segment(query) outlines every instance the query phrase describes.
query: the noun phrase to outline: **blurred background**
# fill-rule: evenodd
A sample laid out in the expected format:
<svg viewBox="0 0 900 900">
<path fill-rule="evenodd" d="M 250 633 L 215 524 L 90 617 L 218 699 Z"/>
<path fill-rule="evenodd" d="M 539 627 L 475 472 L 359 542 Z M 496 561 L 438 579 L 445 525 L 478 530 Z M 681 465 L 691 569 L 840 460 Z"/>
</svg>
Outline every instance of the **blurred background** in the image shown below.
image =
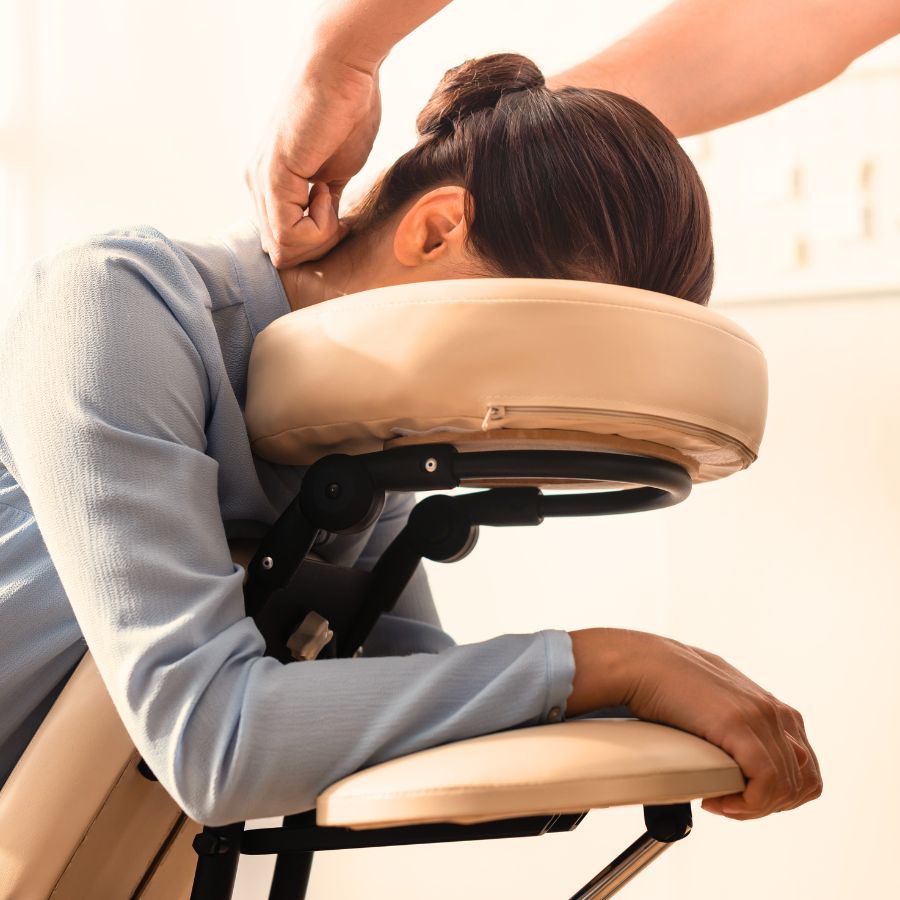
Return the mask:
<svg viewBox="0 0 900 900">
<path fill-rule="evenodd" d="M 725 482 L 700 486 L 687 504 L 666 511 L 612 520 L 549 521 L 537 529 L 483 531 L 477 551 L 458 564 L 428 568 L 445 627 L 462 643 L 501 633 L 607 625 L 658 632 L 715 651 L 802 712 L 824 773 L 823 798 L 794 812 L 740 824 L 695 811 L 695 833 L 624 890 L 628 898 L 866 897 L 900 897 L 900 880 L 893 859 L 899 835 L 896 748 L 900 739 L 900 611 L 898 607 L 900 512 L 900 75 L 900 40 L 894 39 L 861 59 L 830 85 L 765 116 L 684 142 L 710 190 L 717 242 L 718 273 L 713 306 L 737 320 L 759 340 L 770 362 L 770 421 L 758 464 Z M 0 279 L 9 287 L 24 264 L 66 242 L 122 225 L 149 223 L 175 237 L 211 237 L 252 212 L 242 174 L 306 35 L 312 4 L 298 0 L 90 1 L 0 0 Z M 666 4 L 652 0 L 623 4 L 597 0 L 458 0 L 397 47 L 382 71 L 384 122 L 370 161 L 346 193 L 350 198 L 413 142 L 415 115 L 445 70 L 466 58 L 507 49 L 528 54 L 549 74 L 592 54 Z M 322 853 L 314 865 L 310 898 L 567 897 L 629 843 L 643 828 L 639 808 L 592 813 L 574 834 L 501 842 Z M 236 897 L 257 898 L 269 860 L 242 863 Z"/>
</svg>

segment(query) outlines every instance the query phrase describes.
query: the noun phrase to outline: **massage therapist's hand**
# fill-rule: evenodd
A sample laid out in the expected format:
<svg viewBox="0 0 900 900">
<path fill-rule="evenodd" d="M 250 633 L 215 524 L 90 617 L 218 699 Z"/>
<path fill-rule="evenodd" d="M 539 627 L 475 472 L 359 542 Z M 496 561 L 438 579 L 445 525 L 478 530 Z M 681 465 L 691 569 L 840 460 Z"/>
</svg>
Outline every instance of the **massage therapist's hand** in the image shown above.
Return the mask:
<svg viewBox="0 0 900 900">
<path fill-rule="evenodd" d="M 607 706 L 627 705 L 635 717 L 671 725 L 704 738 L 729 753 L 742 769 L 747 782 L 744 793 L 703 800 L 703 809 L 735 819 L 755 818 L 798 806 L 819 796 L 823 787 L 818 763 L 806 735 L 800 714 L 771 695 L 718 656 L 664 637 L 636 631 L 598 628 L 571 632 L 576 668 L 573 689 L 566 706 L 570 717 Z"/>
<path fill-rule="evenodd" d="M 277 267 L 282 268 L 322 257 L 343 238 L 345 231 L 338 218 L 339 197 L 348 180 L 360 170 L 370 152 L 380 122 L 381 106 L 377 66 L 355 63 L 326 52 L 304 61 L 245 176 L 254 198 L 263 248 Z"/>
</svg>

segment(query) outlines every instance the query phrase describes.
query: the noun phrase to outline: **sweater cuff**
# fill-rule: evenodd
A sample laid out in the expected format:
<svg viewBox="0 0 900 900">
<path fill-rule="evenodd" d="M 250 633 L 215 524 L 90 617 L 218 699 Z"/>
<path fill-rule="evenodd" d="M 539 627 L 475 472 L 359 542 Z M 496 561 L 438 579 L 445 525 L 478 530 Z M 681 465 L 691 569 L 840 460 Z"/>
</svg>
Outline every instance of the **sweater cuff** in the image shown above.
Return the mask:
<svg viewBox="0 0 900 900">
<path fill-rule="evenodd" d="M 564 721 L 567 700 L 572 691 L 575 671 L 575 664 L 571 639 L 568 632 L 560 630 L 545 630 L 541 632 L 545 643 L 546 681 L 547 689 L 543 711 L 539 719 L 539 724 L 549 724 Z"/>
</svg>

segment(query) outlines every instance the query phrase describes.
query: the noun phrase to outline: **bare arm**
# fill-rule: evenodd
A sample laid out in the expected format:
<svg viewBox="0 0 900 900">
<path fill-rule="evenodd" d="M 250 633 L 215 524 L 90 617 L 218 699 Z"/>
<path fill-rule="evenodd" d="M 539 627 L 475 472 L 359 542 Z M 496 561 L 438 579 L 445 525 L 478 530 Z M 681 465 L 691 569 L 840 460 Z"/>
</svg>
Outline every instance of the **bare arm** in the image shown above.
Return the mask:
<svg viewBox="0 0 900 900">
<path fill-rule="evenodd" d="M 452 0 L 327 0 L 322 6 L 316 23 L 314 45 L 320 46 L 329 57 L 338 56 L 345 61 L 362 67 L 369 71 L 381 64 L 394 45 L 450 3 Z"/>
<path fill-rule="evenodd" d="M 679 137 L 703 132 L 765 112 L 824 84 L 842 72 L 855 58 L 900 32 L 900 2 L 891 0 L 677 0 L 626 37 L 602 52 L 548 80 L 551 87 L 574 86 L 606 88 L 632 97 L 652 109 Z"/>
<path fill-rule="evenodd" d="M 343 238 L 345 231 L 338 218 L 339 199 L 347 181 L 361 169 L 371 150 L 380 123 L 381 103 L 378 75 L 382 62 L 396 43 L 447 5 L 451 0 L 326 0 L 312 19 L 310 36 L 273 119 L 245 173 L 257 213 L 262 244 L 276 266 L 284 267 L 322 257 Z"/>
</svg>

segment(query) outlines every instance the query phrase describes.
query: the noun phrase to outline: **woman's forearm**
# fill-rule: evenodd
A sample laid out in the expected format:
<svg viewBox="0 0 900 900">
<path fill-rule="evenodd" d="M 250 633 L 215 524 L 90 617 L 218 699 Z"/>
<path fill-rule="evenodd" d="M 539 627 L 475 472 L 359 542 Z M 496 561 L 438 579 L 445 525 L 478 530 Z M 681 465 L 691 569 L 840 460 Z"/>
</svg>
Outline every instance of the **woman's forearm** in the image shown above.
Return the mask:
<svg viewBox="0 0 900 900">
<path fill-rule="evenodd" d="M 315 43 L 318 53 L 339 58 L 346 63 L 369 69 L 378 67 L 396 43 L 449 4 L 452 0 L 327 0 L 322 6 L 315 27 Z"/>
<path fill-rule="evenodd" d="M 703 132 L 762 113 L 814 89 L 838 75 L 853 59 L 900 31 L 900 5 L 894 0 L 740 0 L 677 0 L 627 36 L 595 56 L 549 79 L 551 87 L 568 85 L 609 89 L 631 96 L 649 108 L 679 136 Z"/>
</svg>

